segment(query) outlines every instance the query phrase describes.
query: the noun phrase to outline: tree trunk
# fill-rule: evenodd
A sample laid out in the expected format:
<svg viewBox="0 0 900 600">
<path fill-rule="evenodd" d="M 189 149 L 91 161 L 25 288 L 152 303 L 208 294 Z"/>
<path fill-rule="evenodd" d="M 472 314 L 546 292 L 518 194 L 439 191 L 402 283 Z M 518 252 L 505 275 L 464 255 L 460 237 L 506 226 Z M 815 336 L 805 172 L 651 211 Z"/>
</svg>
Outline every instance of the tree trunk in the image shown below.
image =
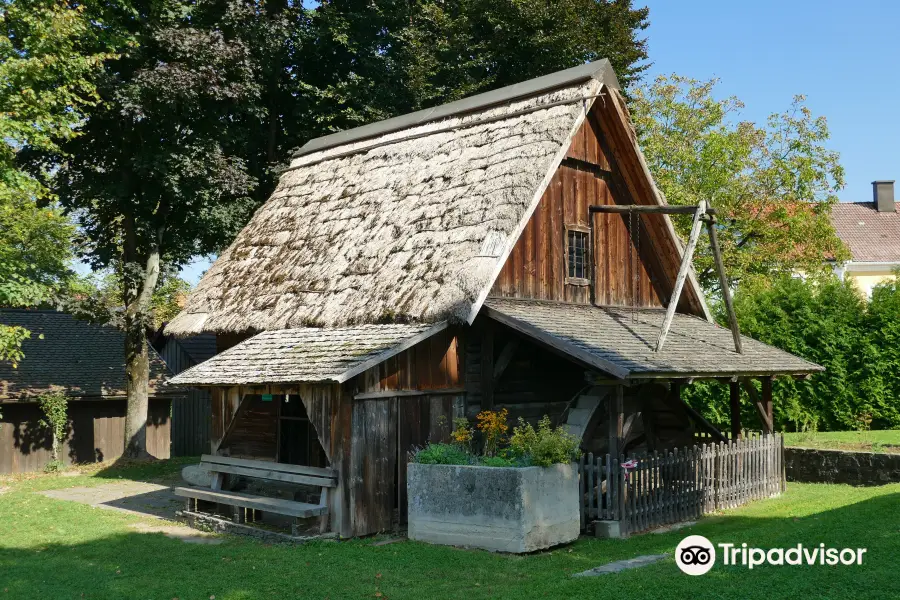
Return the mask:
<svg viewBox="0 0 900 600">
<path fill-rule="evenodd" d="M 131 458 L 147 458 L 146 431 L 149 403 L 149 376 L 150 372 L 147 333 L 148 313 L 152 296 L 158 281 L 160 269 L 160 254 L 158 243 L 149 252 L 139 275 L 129 270 L 137 268 L 136 243 L 133 220 L 126 217 L 124 250 L 125 266 L 125 313 L 124 318 L 125 340 L 125 362 L 127 402 L 124 435 L 125 456 Z"/>
</svg>

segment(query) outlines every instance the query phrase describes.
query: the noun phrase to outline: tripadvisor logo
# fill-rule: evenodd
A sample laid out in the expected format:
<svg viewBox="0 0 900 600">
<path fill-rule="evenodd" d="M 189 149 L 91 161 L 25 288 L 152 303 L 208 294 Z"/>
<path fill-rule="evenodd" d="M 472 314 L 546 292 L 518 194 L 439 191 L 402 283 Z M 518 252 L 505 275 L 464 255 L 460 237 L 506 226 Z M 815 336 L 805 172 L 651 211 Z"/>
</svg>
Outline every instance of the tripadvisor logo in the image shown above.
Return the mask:
<svg viewBox="0 0 900 600">
<path fill-rule="evenodd" d="M 705 574 L 712 568 L 715 563 L 716 555 L 714 546 L 705 536 L 692 535 L 683 539 L 677 546 L 675 555 L 676 563 L 681 570 L 686 574 L 695 576 Z"/>
<path fill-rule="evenodd" d="M 745 543 L 738 545 L 731 543 L 721 543 L 714 545 L 704 536 L 692 535 L 683 539 L 676 548 L 676 563 L 683 572 L 690 575 L 701 575 L 707 573 L 716 562 L 716 546 L 721 552 L 722 564 L 728 566 L 744 566 L 750 569 L 765 564 L 777 566 L 816 565 L 834 566 L 839 565 L 862 565 L 866 548 L 827 548 L 824 543 L 810 548 L 800 544 L 787 548 L 777 548 L 765 549 L 750 547 Z"/>
</svg>

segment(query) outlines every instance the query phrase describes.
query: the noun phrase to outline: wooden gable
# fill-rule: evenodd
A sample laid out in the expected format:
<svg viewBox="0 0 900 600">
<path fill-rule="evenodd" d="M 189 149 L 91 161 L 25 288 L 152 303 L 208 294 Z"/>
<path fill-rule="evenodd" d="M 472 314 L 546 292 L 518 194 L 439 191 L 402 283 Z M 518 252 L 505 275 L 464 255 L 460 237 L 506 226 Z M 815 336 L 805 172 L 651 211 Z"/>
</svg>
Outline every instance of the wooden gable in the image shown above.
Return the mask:
<svg viewBox="0 0 900 600">
<path fill-rule="evenodd" d="M 621 215 L 589 212 L 590 205 L 658 204 L 652 182 L 643 167 L 620 97 L 614 93 L 594 105 L 580 129 L 494 283 L 491 296 L 537 299 L 612 306 L 662 307 L 668 303 L 680 262 L 679 242 L 675 240 L 669 224 L 662 215 Z M 567 233 L 568 229 L 589 232 L 589 274 L 583 281 L 567 277 Z M 705 317 L 703 302 L 689 285 L 679 303 L 679 311 Z"/>
</svg>

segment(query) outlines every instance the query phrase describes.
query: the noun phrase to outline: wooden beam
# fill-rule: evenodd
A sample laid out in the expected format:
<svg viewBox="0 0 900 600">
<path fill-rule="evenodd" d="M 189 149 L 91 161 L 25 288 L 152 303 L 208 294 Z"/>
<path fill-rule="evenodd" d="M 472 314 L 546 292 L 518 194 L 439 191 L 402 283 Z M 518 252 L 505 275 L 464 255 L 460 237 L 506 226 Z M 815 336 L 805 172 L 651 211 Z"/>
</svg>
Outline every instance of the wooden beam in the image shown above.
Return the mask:
<svg viewBox="0 0 900 600">
<path fill-rule="evenodd" d="M 726 310 L 728 316 L 730 328 L 732 332 L 736 353 L 743 354 L 742 342 L 739 327 L 734 309 L 729 282 L 718 242 L 716 226 L 716 219 L 713 214 L 707 221 L 707 229 L 709 236 L 711 249 L 714 257 Z"/>
<path fill-rule="evenodd" d="M 769 419 L 768 412 L 764 406 L 759 394 L 750 381 L 746 380 L 742 380 L 743 387 L 751 398 L 760 418 L 762 431 L 772 431 L 772 423 Z"/>
<path fill-rule="evenodd" d="M 658 205 L 645 205 L 632 204 L 628 205 L 590 205 L 588 210 L 592 213 L 603 213 L 626 214 L 634 213 L 643 214 L 695 214 L 702 209 L 700 206 L 680 206 Z M 716 211 L 712 208 L 706 207 L 701 214 L 715 215 Z"/>
<path fill-rule="evenodd" d="M 680 298 L 681 292 L 690 269 L 693 255 L 699 238 L 701 227 L 701 217 L 706 209 L 706 202 L 701 200 L 695 212 L 689 240 L 683 256 L 676 280 L 674 289 L 668 305 L 666 314 L 657 340 L 656 349 L 657 353 L 662 350 Z"/>
<path fill-rule="evenodd" d="M 502 375 L 510 363 L 518 347 L 519 343 L 518 339 L 513 338 L 504 346 L 494 366 L 493 376 L 494 380 L 499 380 Z"/>
<path fill-rule="evenodd" d="M 618 456 L 624 453 L 624 386 L 617 385 L 614 392 L 609 398 L 608 405 L 609 409 L 608 414 L 608 425 L 609 453 L 614 461 L 618 460 Z"/>
<path fill-rule="evenodd" d="M 762 407 L 765 411 L 767 428 L 764 432 L 770 434 L 774 432 L 773 404 L 772 391 L 772 377 L 761 378 L 762 390 Z"/>
<path fill-rule="evenodd" d="M 733 440 L 739 440 L 741 437 L 741 423 L 740 400 L 740 384 L 736 381 L 729 381 L 730 411 L 731 435 Z"/>
<path fill-rule="evenodd" d="M 481 406 L 482 410 L 492 410 L 494 406 L 494 399 L 493 395 L 494 389 L 494 351 L 493 347 L 494 337 L 494 324 L 488 319 L 484 324 L 482 333 L 481 356 L 481 370 L 482 384 L 481 395 L 482 393 Z"/>
<path fill-rule="evenodd" d="M 717 428 L 713 425 L 698 412 L 681 398 L 680 391 L 680 385 L 674 384 L 670 397 L 678 404 L 685 409 L 689 416 L 703 429 L 712 435 L 717 441 L 724 442 L 728 441 L 726 436 Z"/>
</svg>

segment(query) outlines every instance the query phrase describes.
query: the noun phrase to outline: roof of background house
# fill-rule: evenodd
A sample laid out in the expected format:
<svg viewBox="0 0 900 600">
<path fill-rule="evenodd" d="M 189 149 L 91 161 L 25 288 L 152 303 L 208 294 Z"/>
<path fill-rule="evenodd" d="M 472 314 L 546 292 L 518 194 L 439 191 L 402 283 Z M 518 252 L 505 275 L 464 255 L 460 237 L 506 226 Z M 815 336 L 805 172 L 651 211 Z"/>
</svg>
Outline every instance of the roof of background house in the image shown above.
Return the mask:
<svg viewBox="0 0 900 600">
<path fill-rule="evenodd" d="M 485 303 L 488 316 L 520 332 L 561 350 L 583 362 L 620 378 L 696 376 L 717 376 L 791 374 L 804 374 L 825 370 L 820 366 L 758 341 L 742 336 L 744 353 L 739 355 L 735 350 L 731 331 L 693 316 L 676 313 L 662 351 L 654 351 L 666 309 L 644 309 L 616 308 L 543 301 L 490 298 Z"/>
<path fill-rule="evenodd" d="M 73 397 L 107 398 L 125 396 L 124 334 L 119 330 L 78 320 L 69 314 L 48 310 L 0 309 L 0 324 L 23 327 L 31 331 L 31 337 L 23 342 L 24 358 L 15 369 L 7 361 L 0 361 L 0 400 L 26 400 L 58 388 Z M 166 379 L 167 367 L 151 347 L 150 395 L 162 395 L 166 393 L 156 388 Z M 168 389 L 169 394 L 176 393 L 175 389 Z"/>
<path fill-rule="evenodd" d="M 277 189 L 209 270 L 189 296 L 183 311 L 165 328 L 167 333 L 184 336 L 202 332 L 223 333 L 313 327 L 339 327 L 404 319 L 413 322 L 472 321 L 598 93 L 614 103 L 623 122 L 628 121 L 612 70 L 604 60 L 431 109 L 314 140 L 305 146 L 280 179 Z M 670 236 L 661 242 L 667 255 L 678 255 L 682 249 L 669 220 Z M 703 305 L 702 293 L 691 272 L 686 295 Z M 651 184 L 655 196 L 643 202 L 664 203 Z M 625 123 L 631 143 L 635 143 L 629 124 Z"/>
<path fill-rule="evenodd" d="M 900 262 L 900 212 L 879 212 L 871 201 L 860 203 L 838 203 L 833 206 L 831 218 L 837 234 L 850 250 L 854 262 Z"/>
<path fill-rule="evenodd" d="M 258 334 L 215 356 L 203 363 L 186 370 L 173 378 L 172 383 L 176 385 L 244 385 L 334 381 L 340 383 L 446 328 L 446 321 L 435 325 L 414 325 L 406 324 L 372 325 L 328 329 L 306 328 L 269 331 Z"/>
</svg>

